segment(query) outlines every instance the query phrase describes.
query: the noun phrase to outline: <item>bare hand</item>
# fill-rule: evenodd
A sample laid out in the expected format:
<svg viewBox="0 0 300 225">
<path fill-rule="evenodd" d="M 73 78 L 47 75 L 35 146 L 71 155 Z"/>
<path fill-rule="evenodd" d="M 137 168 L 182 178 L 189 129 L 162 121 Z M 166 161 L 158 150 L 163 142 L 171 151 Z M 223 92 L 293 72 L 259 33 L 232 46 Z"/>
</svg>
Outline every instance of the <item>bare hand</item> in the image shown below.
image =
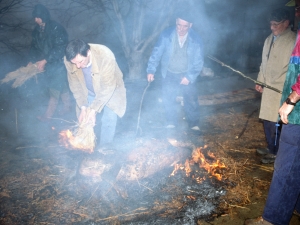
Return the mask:
<svg viewBox="0 0 300 225">
<path fill-rule="evenodd" d="M 256 84 L 255 87 L 256 91 L 261 92 L 259 93 L 263 93 L 263 87 L 260 85 Z"/>
<path fill-rule="evenodd" d="M 93 127 L 94 125 L 95 127 L 96 121 L 96 114 L 95 110 L 91 109 L 90 109 L 88 114 L 87 117 L 87 123 L 91 123 Z"/>
<path fill-rule="evenodd" d="M 148 82 L 150 82 L 154 81 L 154 74 L 148 74 L 147 77 Z"/>
<path fill-rule="evenodd" d="M 81 124 L 86 116 L 87 112 L 87 108 L 83 106 L 82 108 L 81 106 L 81 110 L 78 120 L 80 124 Z"/>
<path fill-rule="evenodd" d="M 294 108 L 294 106 L 286 103 L 283 103 L 283 104 L 279 110 L 279 114 L 281 118 L 281 121 L 286 124 L 288 123 L 288 116 Z"/>
<path fill-rule="evenodd" d="M 180 83 L 180 84 L 187 85 L 191 82 L 185 77 L 183 77 Z"/>
<path fill-rule="evenodd" d="M 36 63 L 37 67 L 40 72 L 43 72 L 46 64 L 48 62 L 44 59 L 40 61 L 37 61 Z"/>
</svg>

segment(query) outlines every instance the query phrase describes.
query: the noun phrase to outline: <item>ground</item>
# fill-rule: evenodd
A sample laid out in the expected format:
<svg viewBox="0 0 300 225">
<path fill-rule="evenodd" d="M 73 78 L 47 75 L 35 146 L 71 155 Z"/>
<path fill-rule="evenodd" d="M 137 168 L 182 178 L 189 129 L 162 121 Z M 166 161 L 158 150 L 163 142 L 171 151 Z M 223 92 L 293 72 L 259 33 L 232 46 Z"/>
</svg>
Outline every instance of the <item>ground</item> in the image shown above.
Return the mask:
<svg viewBox="0 0 300 225">
<path fill-rule="evenodd" d="M 160 98 L 159 79 L 145 90 L 147 81 L 126 81 L 128 103 L 126 116 L 119 120 L 115 139 L 117 152 L 113 157 L 115 161 L 120 161 L 129 149 L 145 146 L 154 150 L 159 147 L 163 153 L 165 146 L 170 150 L 181 149 L 193 151 L 200 148 L 208 159 L 208 153 L 213 153 L 220 162 L 225 165 L 225 169 L 218 168 L 217 173 L 223 176 L 219 182 L 205 171 L 201 171 L 201 183 L 194 182 L 198 174 L 195 170 L 190 177 L 185 177 L 182 171 L 170 177 L 173 168 L 157 172 L 156 176 L 123 185 L 103 176 L 104 183 L 92 182 L 87 177 L 76 182 L 79 159 L 87 154 L 66 149 L 58 143 L 58 134 L 61 130 L 72 126 L 76 120 L 75 112 L 63 115 L 58 114 L 48 123 L 40 123 L 35 117 L 45 111 L 47 96 L 42 88 L 38 94 L 31 89 L 41 87 L 32 82 L 18 89 L 11 89 L 7 86 L 3 89 L 0 104 L 1 127 L 0 136 L 1 143 L 0 148 L 0 220 L 1 224 L 149 224 L 152 219 L 157 224 L 187 224 L 242 225 L 246 218 L 255 218 L 262 214 L 273 171 L 273 164 L 261 164 L 260 159 L 255 150 L 266 145 L 262 124 L 258 117 L 261 96 L 253 90 L 253 84 L 234 74 L 225 73 L 210 77 L 201 77 L 198 82 L 199 86 L 199 102 L 201 106 L 200 131 L 192 131 L 187 128 L 183 118 L 178 129 L 169 130 L 164 128 L 163 108 Z M 198 214 L 194 212 L 194 217 L 190 220 L 186 219 L 186 209 L 188 205 L 199 207 L 197 211 L 212 208 L 211 213 Z M 293 216 L 290 225 L 300 224 L 299 217 Z M 160 196 L 156 199 L 153 194 L 158 186 Z M 165 221 L 181 221 L 186 223 L 171 223 Z M 159 180 L 153 178 L 166 176 Z M 181 167 L 185 167 L 183 158 Z M 129 191 L 129 187 L 133 189 L 133 194 Z M 178 104 L 179 112 L 182 107 Z M 201 200 L 198 205 L 197 200 Z M 139 195 L 143 196 L 140 200 Z"/>
</svg>

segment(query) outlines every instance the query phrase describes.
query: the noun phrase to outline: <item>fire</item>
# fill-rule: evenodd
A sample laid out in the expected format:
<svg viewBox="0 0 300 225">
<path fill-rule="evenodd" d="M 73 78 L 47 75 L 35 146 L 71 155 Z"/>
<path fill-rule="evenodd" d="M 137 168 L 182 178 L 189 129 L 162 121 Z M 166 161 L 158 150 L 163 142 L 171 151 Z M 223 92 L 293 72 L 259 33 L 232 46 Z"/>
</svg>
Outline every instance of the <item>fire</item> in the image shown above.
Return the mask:
<svg viewBox="0 0 300 225">
<path fill-rule="evenodd" d="M 65 146 L 66 148 L 71 149 L 80 150 L 84 151 L 88 153 L 92 153 L 93 152 L 93 148 L 88 147 L 84 144 L 83 140 L 79 140 L 73 135 L 72 131 L 68 129 L 69 130 L 64 130 L 59 133 L 59 143 Z"/>
<path fill-rule="evenodd" d="M 209 152 L 207 154 L 208 157 L 215 161 L 214 163 L 210 164 L 202 152 L 202 150 L 207 148 L 207 146 L 203 146 L 205 147 L 200 147 L 193 150 L 191 159 L 186 160 L 184 165 L 180 164 L 176 164 L 172 173 L 171 172 L 171 176 L 175 175 L 176 172 L 180 169 L 185 171 L 187 178 L 191 175 L 192 170 L 192 166 L 197 165 L 201 168 L 205 169 L 208 173 L 220 181 L 222 180 L 222 176 L 221 174 L 222 170 L 226 168 L 225 164 L 220 162 L 220 160 L 216 159 L 215 155 L 213 153 Z M 194 174 L 193 177 L 199 183 L 206 179 L 204 178 L 194 177 Z"/>
</svg>

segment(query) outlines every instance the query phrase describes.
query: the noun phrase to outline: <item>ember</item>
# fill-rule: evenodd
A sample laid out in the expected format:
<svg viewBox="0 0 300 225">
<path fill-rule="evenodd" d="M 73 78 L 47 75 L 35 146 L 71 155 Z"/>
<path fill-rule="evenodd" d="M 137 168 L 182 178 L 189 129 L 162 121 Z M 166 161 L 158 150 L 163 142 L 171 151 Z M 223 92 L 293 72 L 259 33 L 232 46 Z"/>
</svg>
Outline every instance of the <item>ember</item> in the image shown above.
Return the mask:
<svg viewBox="0 0 300 225">
<path fill-rule="evenodd" d="M 209 163 L 202 152 L 202 150 L 207 148 L 207 146 L 203 147 L 195 148 L 192 153 L 192 157 L 190 160 L 186 160 L 184 165 L 182 164 L 176 164 L 172 173 L 171 172 L 171 176 L 174 176 L 176 172 L 180 169 L 185 171 L 187 177 L 190 177 L 192 170 L 193 172 L 192 167 L 196 164 L 198 164 L 199 168 L 203 168 L 210 174 L 218 180 L 221 181 L 222 179 L 222 170 L 226 168 L 225 164 L 220 162 L 219 160 L 211 164 Z M 212 153 L 208 151 L 207 156 L 212 159 L 215 160 L 216 158 L 213 153 Z M 205 178 L 195 177 L 193 176 L 199 183 L 206 179 Z"/>
<path fill-rule="evenodd" d="M 94 148 L 87 144 L 89 142 L 88 137 L 81 137 L 80 139 L 78 135 L 74 135 L 72 131 L 70 130 L 64 130 L 59 133 L 59 143 L 60 143 L 65 147 L 69 149 L 80 150 L 88 153 L 92 153 Z"/>
<path fill-rule="evenodd" d="M 83 118 L 79 125 L 75 128 L 73 132 L 70 130 L 64 130 L 60 132 L 60 138 L 59 142 L 69 149 L 81 150 L 88 153 L 92 153 L 94 150 L 96 139 L 96 137 L 94 131 L 94 124 L 90 123 L 88 115 L 89 115 L 90 110 L 91 109 L 87 108 L 87 113 L 86 117 Z"/>
</svg>

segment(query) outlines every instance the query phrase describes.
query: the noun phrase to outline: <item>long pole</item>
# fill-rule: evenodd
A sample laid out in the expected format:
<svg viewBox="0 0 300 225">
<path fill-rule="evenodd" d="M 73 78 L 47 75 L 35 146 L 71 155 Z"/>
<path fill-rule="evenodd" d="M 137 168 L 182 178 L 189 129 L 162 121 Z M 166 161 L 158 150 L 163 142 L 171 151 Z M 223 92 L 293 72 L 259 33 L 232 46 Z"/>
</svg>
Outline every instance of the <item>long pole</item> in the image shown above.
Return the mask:
<svg viewBox="0 0 300 225">
<path fill-rule="evenodd" d="M 207 57 L 220 64 L 223 66 L 224 66 L 239 74 L 245 78 L 250 80 L 254 82 L 256 84 L 258 84 L 262 86 L 272 90 L 281 94 L 282 94 L 282 91 L 279 90 L 271 86 L 259 81 L 253 79 L 247 76 L 241 72 L 237 70 L 234 69 L 228 65 L 227 65 L 219 60 L 212 56 L 210 56 L 208 55 Z"/>
</svg>

